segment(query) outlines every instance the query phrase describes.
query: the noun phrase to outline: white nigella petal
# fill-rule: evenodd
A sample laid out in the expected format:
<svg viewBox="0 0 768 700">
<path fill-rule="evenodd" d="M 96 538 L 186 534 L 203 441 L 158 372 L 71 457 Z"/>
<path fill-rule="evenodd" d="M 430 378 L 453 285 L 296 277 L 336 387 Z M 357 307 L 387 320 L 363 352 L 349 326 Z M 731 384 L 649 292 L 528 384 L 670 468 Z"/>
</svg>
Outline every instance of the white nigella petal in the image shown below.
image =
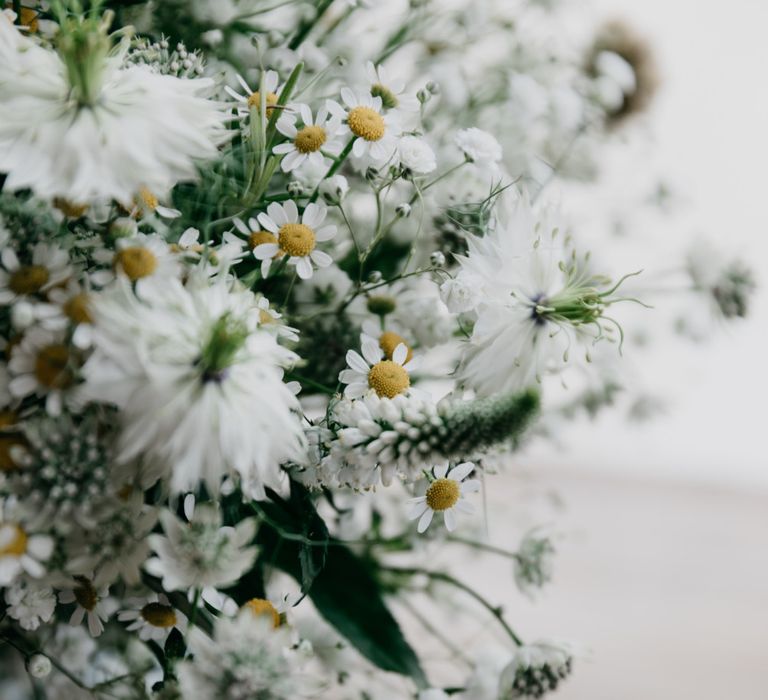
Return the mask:
<svg viewBox="0 0 768 700">
<path fill-rule="evenodd" d="M 267 208 L 267 212 L 258 214 L 258 221 L 269 236 L 261 236 L 263 241 L 254 247 L 253 253 L 256 258 L 262 261 L 261 271 L 264 276 L 268 276 L 273 259 L 288 256 L 288 264 L 296 267 L 296 272 L 301 279 L 310 279 L 313 273 L 313 262 L 316 267 L 328 267 L 332 262 L 332 257 L 316 248 L 317 243 L 328 241 L 335 236 L 337 230 L 335 225 L 323 225 L 327 212 L 325 205 L 320 203 L 309 203 L 300 217 L 296 203 L 291 199 L 282 204 L 273 202 Z"/>
<path fill-rule="evenodd" d="M 469 461 L 457 465 L 449 469 L 447 464 L 436 466 L 433 471 L 434 476 L 431 480 L 424 496 L 411 499 L 412 507 L 408 517 L 413 520 L 418 519 L 417 531 L 423 533 L 430 525 L 435 513 L 442 513 L 446 528 L 452 532 L 456 527 L 456 512 L 470 514 L 474 513 L 474 507 L 464 498 L 469 494 L 480 490 L 480 482 L 475 479 L 464 480 L 475 470 L 475 465 Z"/>
<path fill-rule="evenodd" d="M 0 94 L 0 170 L 8 174 L 4 187 L 10 191 L 29 188 L 43 198 L 61 197 L 72 202 L 85 204 L 111 199 L 128 206 L 143 186 L 154 192 L 166 192 L 179 181 L 197 178 L 197 162 L 217 156 L 219 145 L 229 137 L 225 125 L 228 116 L 218 103 L 207 98 L 215 83 L 209 78 L 183 79 L 153 71 L 149 66 L 124 63 L 128 42 L 111 54 L 111 38 L 98 17 L 73 18 L 61 25 L 55 40 L 59 53 L 44 47 L 27 36 L 4 15 L 0 19 Z M 72 41 L 74 31 L 82 36 Z"/>
</svg>

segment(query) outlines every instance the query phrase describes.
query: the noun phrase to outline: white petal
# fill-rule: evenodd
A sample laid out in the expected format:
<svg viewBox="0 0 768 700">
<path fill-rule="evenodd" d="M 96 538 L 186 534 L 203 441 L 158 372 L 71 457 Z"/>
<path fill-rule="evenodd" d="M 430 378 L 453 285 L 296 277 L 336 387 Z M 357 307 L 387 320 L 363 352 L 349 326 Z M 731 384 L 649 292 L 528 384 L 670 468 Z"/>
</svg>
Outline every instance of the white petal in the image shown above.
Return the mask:
<svg viewBox="0 0 768 700">
<path fill-rule="evenodd" d="M 271 259 L 280 251 L 278 244 L 274 243 L 264 243 L 254 247 L 253 254 L 258 260 Z"/>
<path fill-rule="evenodd" d="M 276 202 L 271 202 L 267 208 L 267 214 L 279 228 L 280 227 L 290 222 L 290 218 L 288 216 L 287 207 Z"/>
<path fill-rule="evenodd" d="M 308 257 L 301 257 L 296 265 L 296 269 L 299 277 L 302 279 L 309 279 L 312 277 L 313 271 L 311 263 Z"/>
<path fill-rule="evenodd" d="M 312 261 L 319 267 L 327 267 L 332 264 L 333 260 L 330 256 L 322 251 L 317 250 L 313 250 L 310 254 Z"/>
<path fill-rule="evenodd" d="M 366 361 L 367 360 L 370 365 L 374 365 L 382 360 L 383 352 L 377 342 L 371 338 L 367 337 L 362 339 L 362 354 Z"/>
<path fill-rule="evenodd" d="M 408 354 L 408 349 L 404 343 L 399 343 L 393 352 L 392 360 L 399 365 L 404 365 L 406 359 Z"/>
<path fill-rule="evenodd" d="M 450 474 L 450 478 L 461 481 L 469 475 L 474 469 L 474 464 L 470 462 L 466 462 L 458 465 L 451 470 Z"/>
<path fill-rule="evenodd" d="M 370 367 L 360 355 L 359 353 L 354 350 L 349 350 L 346 355 L 346 361 L 350 368 L 363 374 L 367 375 L 370 369 Z"/>
<path fill-rule="evenodd" d="M 433 471 L 434 475 L 438 478 L 443 478 L 447 475 L 448 468 L 447 464 L 440 464 L 435 467 Z"/>
<path fill-rule="evenodd" d="M 299 218 L 298 209 L 295 201 L 291 200 L 287 200 L 283 205 L 283 209 L 289 223 L 299 223 Z"/>
<path fill-rule="evenodd" d="M 479 491 L 481 487 L 480 481 L 476 479 L 470 479 L 470 480 L 462 482 L 460 486 L 461 493 L 464 494 L 473 493 Z"/>
<path fill-rule="evenodd" d="M 264 213 L 260 213 L 257 218 L 260 224 L 267 230 L 275 234 L 278 234 L 280 226 L 268 215 Z"/>
<path fill-rule="evenodd" d="M 434 513 L 433 509 L 427 509 L 421 517 L 418 523 L 417 530 L 419 533 L 423 533 L 429 526 L 432 520 Z"/>
<path fill-rule="evenodd" d="M 413 504 L 411 509 L 408 515 L 408 520 L 413 520 L 421 517 L 428 508 L 428 507 L 425 501 L 421 501 L 421 502 Z"/>
<path fill-rule="evenodd" d="M 315 231 L 316 241 L 323 242 L 332 239 L 336 235 L 337 231 L 337 227 L 334 225 L 328 225 L 322 227 Z"/>
<path fill-rule="evenodd" d="M 455 514 L 453 508 L 444 511 L 444 517 L 445 525 L 449 532 L 452 532 L 456 527 L 456 519 Z"/>
</svg>

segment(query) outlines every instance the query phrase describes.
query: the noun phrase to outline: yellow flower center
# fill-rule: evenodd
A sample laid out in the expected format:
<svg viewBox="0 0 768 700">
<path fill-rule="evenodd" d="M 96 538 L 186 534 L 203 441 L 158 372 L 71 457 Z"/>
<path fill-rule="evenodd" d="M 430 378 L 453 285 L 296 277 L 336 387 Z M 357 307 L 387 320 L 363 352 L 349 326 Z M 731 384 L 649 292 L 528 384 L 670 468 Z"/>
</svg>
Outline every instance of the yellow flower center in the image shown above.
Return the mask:
<svg viewBox="0 0 768 700">
<path fill-rule="evenodd" d="M 362 138 L 368 141 L 378 141 L 384 136 L 385 130 L 385 124 L 381 115 L 372 108 L 363 106 L 359 106 L 352 109 L 349 113 L 347 119 L 348 126 L 354 135 Z"/>
<path fill-rule="evenodd" d="M 6 556 L 19 557 L 26 553 L 28 537 L 22 528 L 16 524 L 4 524 L 0 526 L 0 541 L 5 543 L 0 548 L 0 557 Z"/>
<path fill-rule="evenodd" d="M 259 311 L 259 323 L 263 325 L 268 324 L 276 323 L 277 321 L 267 310 L 261 309 Z"/>
<path fill-rule="evenodd" d="M 270 243 L 278 243 L 278 240 L 276 236 L 270 232 L 265 230 L 261 230 L 259 231 L 252 231 L 249 236 L 249 245 L 251 249 L 255 249 L 259 245 Z"/>
<path fill-rule="evenodd" d="M 35 33 L 39 30 L 38 16 L 38 12 L 30 8 L 25 7 L 21 7 L 19 15 L 21 25 L 28 27 L 29 33 Z"/>
<path fill-rule="evenodd" d="M 115 264 L 119 266 L 130 280 L 134 281 L 149 276 L 156 270 L 158 263 L 157 258 L 153 252 L 146 248 L 138 246 L 125 248 L 116 253 Z"/>
<path fill-rule="evenodd" d="M 87 611 L 93 611 L 98 603 L 98 595 L 92 583 L 86 578 L 82 576 L 76 576 L 75 579 L 79 585 L 74 588 L 73 592 L 76 602 Z"/>
<path fill-rule="evenodd" d="M 79 293 L 69 298 L 64 304 L 63 309 L 66 316 L 72 321 L 77 324 L 84 323 L 92 323 L 93 320 L 88 307 L 89 303 L 89 298 L 87 294 L 83 293 Z"/>
<path fill-rule="evenodd" d="M 14 447 L 20 446 L 24 446 L 26 443 L 23 437 L 19 435 L 0 432 L 0 472 L 6 472 L 14 470 L 20 466 L 12 459 L 12 451 Z M 18 417 L 15 411 L 5 410 L 0 412 L 0 431 L 8 429 L 12 430 L 18 423 Z"/>
<path fill-rule="evenodd" d="M 400 365 L 390 360 L 383 360 L 372 367 L 368 374 L 368 384 L 375 391 L 378 396 L 383 397 L 392 398 L 406 391 L 410 385 L 410 379 L 406 370 Z"/>
<path fill-rule="evenodd" d="M 70 354 L 68 348 L 62 344 L 52 344 L 42 348 L 35 357 L 34 374 L 39 383 L 45 387 L 52 389 L 64 389 L 72 384 L 73 376 L 69 366 Z"/>
<path fill-rule="evenodd" d="M 458 501 L 460 497 L 460 487 L 458 482 L 452 479 L 442 478 L 435 480 L 428 488 L 426 494 L 426 503 L 433 511 L 444 511 L 454 506 Z"/>
<path fill-rule="evenodd" d="M 391 331 L 384 331 L 379 338 L 379 345 L 387 358 L 387 359 L 391 360 L 394 352 L 398 345 L 402 343 L 406 346 L 407 350 L 406 362 L 410 361 L 413 356 L 412 350 L 401 336 Z"/>
<path fill-rule="evenodd" d="M 327 139 L 326 133 L 324 128 L 316 125 L 310 125 L 303 128 L 298 132 L 294 140 L 294 144 L 298 152 L 304 154 L 316 152 L 323 146 Z"/>
<path fill-rule="evenodd" d="M 159 204 L 158 198 L 146 187 L 141 187 L 138 196 L 141 204 L 147 209 L 151 211 L 155 211 Z"/>
<path fill-rule="evenodd" d="M 256 617 L 264 616 L 271 619 L 274 628 L 278 628 L 281 623 L 280 615 L 274 605 L 266 599 L 254 598 L 248 601 L 243 605 L 243 609 L 247 609 Z"/>
<path fill-rule="evenodd" d="M 397 107 L 399 103 L 397 96 L 386 86 L 380 83 L 376 83 L 371 86 L 371 95 L 375 97 L 380 97 L 382 101 L 383 106 L 389 109 Z"/>
<path fill-rule="evenodd" d="M 282 226 L 279 230 L 279 246 L 287 255 L 298 257 L 306 257 L 315 247 L 315 235 L 313 230 L 304 224 L 294 223 L 289 223 Z"/>
<path fill-rule="evenodd" d="M 146 604 L 141 610 L 140 613 L 143 619 L 151 625 L 155 627 L 168 628 L 175 626 L 177 622 L 177 617 L 174 609 L 170 606 L 155 602 Z"/>
<path fill-rule="evenodd" d="M 267 106 L 266 112 L 268 117 L 271 117 L 274 105 L 276 105 L 278 101 L 278 96 L 274 93 L 271 92 L 267 94 L 265 102 Z M 247 101 L 249 108 L 254 108 L 259 111 L 261 102 L 261 96 L 259 91 L 254 91 L 249 97 Z"/>
<path fill-rule="evenodd" d="M 53 199 L 53 205 L 58 209 L 66 216 L 70 218 L 79 218 L 83 216 L 89 208 L 89 204 L 82 204 L 68 200 L 64 198 L 57 197 Z"/>
<path fill-rule="evenodd" d="M 17 294 L 31 294 L 39 292 L 49 280 L 49 272 L 45 267 L 37 265 L 31 265 L 29 266 L 22 266 L 13 272 L 10 277 L 8 285 L 11 290 Z"/>
</svg>

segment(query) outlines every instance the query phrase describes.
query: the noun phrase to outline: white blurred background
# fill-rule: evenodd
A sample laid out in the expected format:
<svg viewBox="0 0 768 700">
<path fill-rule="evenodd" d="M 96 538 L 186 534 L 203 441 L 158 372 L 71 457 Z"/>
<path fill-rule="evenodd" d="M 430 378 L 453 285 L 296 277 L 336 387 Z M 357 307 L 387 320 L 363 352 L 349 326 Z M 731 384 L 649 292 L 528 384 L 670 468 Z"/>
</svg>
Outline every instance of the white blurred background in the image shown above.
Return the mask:
<svg viewBox="0 0 768 700">
<path fill-rule="evenodd" d="M 643 389 L 666 399 L 665 412 L 649 421 L 631 423 L 612 410 L 592 422 L 586 419 L 569 424 L 558 448 L 542 441 L 526 451 L 488 494 L 491 542 L 508 548 L 523 527 L 547 521 L 565 536 L 559 541 L 554 584 L 533 604 L 515 592 L 508 561 L 498 559 L 481 568 L 467 560 L 461 572 L 494 600 L 506 601 L 505 610 L 524 636 L 529 631 L 578 643 L 581 651 L 572 678 L 557 696 L 563 700 L 765 700 L 768 696 L 768 464 L 766 412 L 768 322 L 768 215 L 765 164 L 768 160 L 768 101 L 766 91 L 768 4 L 765 0 L 594 0 L 587 7 L 598 17 L 627 19 L 650 40 L 658 59 L 662 83 L 641 137 L 640 152 L 618 146 L 612 156 L 604 207 L 620 207 L 622 194 L 655 172 L 666 178 L 677 201 L 669 219 L 655 219 L 632 243 L 631 264 L 651 273 L 668 258 L 674 262 L 700 233 L 753 265 L 760 285 L 748 320 L 719 328 L 704 342 L 676 339 L 627 350 L 625 359 Z M 676 291 L 652 299 L 658 310 L 645 313 L 649 323 L 670 317 Z"/>
</svg>

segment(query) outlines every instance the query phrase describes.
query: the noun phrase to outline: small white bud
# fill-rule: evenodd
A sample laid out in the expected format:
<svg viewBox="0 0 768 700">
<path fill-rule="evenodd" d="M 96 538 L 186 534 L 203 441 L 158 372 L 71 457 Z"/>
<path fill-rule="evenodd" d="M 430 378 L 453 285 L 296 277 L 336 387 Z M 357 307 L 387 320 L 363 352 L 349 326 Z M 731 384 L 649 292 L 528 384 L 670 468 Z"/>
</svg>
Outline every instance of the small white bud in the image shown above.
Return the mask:
<svg viewBox="0 0 768 700">
<path fill-rule="evenodd" d="M 34 654 L 27 659 L 26 664 L 27 671 L 32 677 L 40 679 L 47 677 L 50 674 L 52 666 L 48 657 L 42 654 Z"/>
</svg>

